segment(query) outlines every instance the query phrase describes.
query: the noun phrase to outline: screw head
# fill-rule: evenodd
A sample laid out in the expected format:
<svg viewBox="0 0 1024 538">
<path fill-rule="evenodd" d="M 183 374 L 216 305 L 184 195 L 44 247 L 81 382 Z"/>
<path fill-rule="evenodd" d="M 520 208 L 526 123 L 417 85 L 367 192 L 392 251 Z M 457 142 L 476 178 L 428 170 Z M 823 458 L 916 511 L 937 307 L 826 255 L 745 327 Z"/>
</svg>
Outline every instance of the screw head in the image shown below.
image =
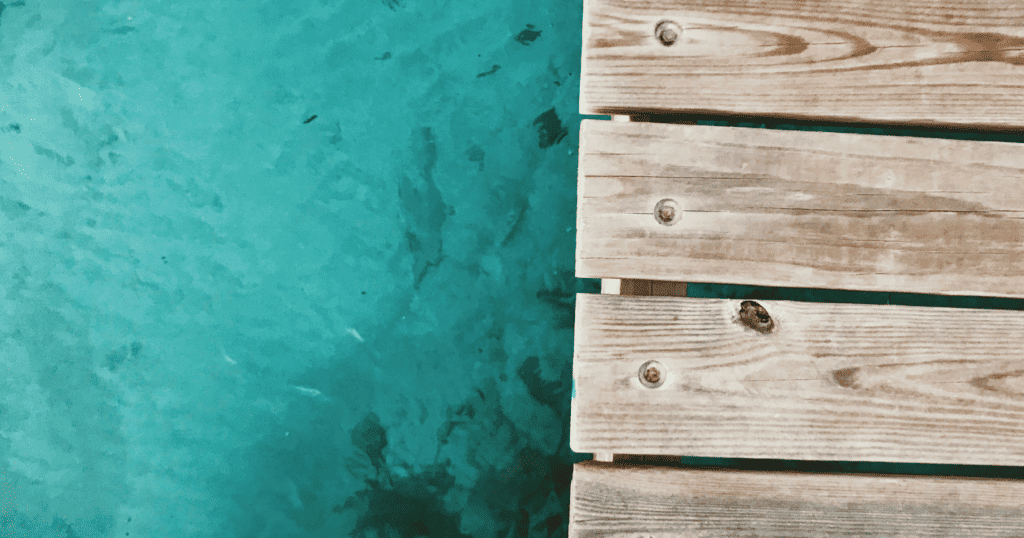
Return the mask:
<svg viewBox="0 0 1024 538">
<path fill-rule="evenodd" d="M 649 361 L 641 365 L 638 374 L 640 382 L 645 386 L 649 388 L 657 388 L 663 384 L 667 375 L 667 371 L 661 363 L 657 361 Z"/>
<path fill-rule="evenodd" d="M 654 211 L 654 216 L 658 223 L 668 226 L 675 224 L 679 219 L 681 211 L 677 202 L 671 199 L 663 199 L 656 204 Z"/>
<path fill-rule="evenodd" d="M 675 22 L 667 20 L 660 21 L 655 29 L 655 35 L 664 46 L 671 46 L 682 34 L 682 28 Z"/>
</svg>

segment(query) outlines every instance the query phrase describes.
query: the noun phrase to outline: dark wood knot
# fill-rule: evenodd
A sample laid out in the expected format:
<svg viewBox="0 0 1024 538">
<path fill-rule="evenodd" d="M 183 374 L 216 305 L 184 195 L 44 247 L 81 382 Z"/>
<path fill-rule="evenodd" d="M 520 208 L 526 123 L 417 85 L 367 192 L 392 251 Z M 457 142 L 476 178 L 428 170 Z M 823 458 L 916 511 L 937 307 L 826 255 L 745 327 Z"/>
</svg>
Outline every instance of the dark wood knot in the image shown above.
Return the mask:
<svg viewBox="0 0 1024 538">
<path fill-rule="evenodd" d="M 741 322 L 745 325 L 759 332 L 766 334 L 771 332 L 775 326 L 774 321 L 764 307 L 758 303 L 753 301 L 743 301 L 740 306 L 739 317 Z"/>
</svg>

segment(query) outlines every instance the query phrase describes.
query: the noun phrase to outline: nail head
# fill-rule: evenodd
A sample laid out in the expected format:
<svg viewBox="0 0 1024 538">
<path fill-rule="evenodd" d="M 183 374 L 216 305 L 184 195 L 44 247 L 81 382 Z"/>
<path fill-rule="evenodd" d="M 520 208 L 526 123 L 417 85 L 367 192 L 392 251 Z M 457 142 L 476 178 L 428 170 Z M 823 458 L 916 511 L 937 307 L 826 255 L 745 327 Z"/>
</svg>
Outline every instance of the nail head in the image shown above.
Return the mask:
<svg viewBox="0 0 1024 538">
<path fill-rule="evenodd" d="M 677 202 L 671 199 L 663 199 L 656 204 L 654 211 L 655 219 L 661 224 L 668 226 L 675 224 L 679 219 L 681 211 Z"/>
<path fill-rule="evenodd" d="M 639 373 L 639 378 L 641 383 L 648 388 L 656 388 L 662 385 L 665 380 L 667 372 L 663 364 L 657 361 L 649 361 L 640 366 Z"/>
<path fill-rule="evenodd" d="M 682 29 L 677 23 L 668 20 L 664 20 L 659 22 L 655 29 L 655 34 L 659 41 L 665 46 L 671 46 L 682 34 Z"/>
</svg>

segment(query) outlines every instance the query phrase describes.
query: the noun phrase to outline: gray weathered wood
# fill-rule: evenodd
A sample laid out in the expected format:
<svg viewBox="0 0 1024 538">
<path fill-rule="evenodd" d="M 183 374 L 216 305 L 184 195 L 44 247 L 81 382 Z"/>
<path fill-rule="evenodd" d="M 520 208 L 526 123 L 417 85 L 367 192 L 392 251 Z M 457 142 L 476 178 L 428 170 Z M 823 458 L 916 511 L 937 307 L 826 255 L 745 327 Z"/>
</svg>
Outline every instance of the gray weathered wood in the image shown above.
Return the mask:
<svg viewBox="0 0 1024 538">
<path fill-rule="evenodd" d="M 640 296 L 674 296 L 685 297 L 687 293 L 687 283 L 627 279 L 623 280 L 615 279 L 602 279 L 601 286 L 601 294 Z M 614 458 L 614 453 L 594 453 L 594 461 L 612 462 Z"/>
<path fill-rule="evenodd" d="M 601 293 L 603 294 L 618 295 L 622 291 L 623 281 L 616 279 L 602 279 L 601 284 Z M 614 453 L 594 453 L 592 458 L 596 461 L 603 462 L 610 462 L 614 461 Z M 623 117 L 614 117 L 612 121 L 627 121 L 628 117 L 624 120 Z M 627 287 L 631 281 L 626 280 Z"/>
<path fill-rule="evenodd" d="M 742 323 L 739 300 L 621 296 L 581 294 L 577 295 L 570 445 L 575 452 L 817 460 L 1024 465 L 1024 312 L 1010 311 L 896 306 L 757 301 L 767 310 L 773 329 L 763 334 Z M 662 386 L 646 388 L 638 377 L 641 365 L 654 359 L 664 365 Z"/>
<path fill-rule="evenodd" d="M 1017 144 L 828 133 L 584 120 L 581 128 L 576 275 L 582 278 L 610 278 L 971 295 L 1024 296 L 1024 146 Z M 674 225 L 662 225 L 654 218 L 656 204 L 662 199 L 675 199 L 679 208 Z"/>
<path fill-rule="evenodd" d="M 1024 4 L 1016 0 L 922 0 L 911 2 L 868 0 L 659 0 L 585 0 L 580 110 L 584 114 L 636 114 L 643 110 L 783 116 L 875 122 L 962 124 L 1018 127 L 1024 125 Z M 669 47 L 660 42 L 655 30 L 662 20 L 677 24 L 679 36 Z"/>
<path fill-rule="evenodd" d="M 770 537 L 805 538 L 863 536 L 894 538 L 936 538 L 959 537 L 984 538 L 1024 536 L 1024 482 L 1012 480 L 758 472 L 647 467 L 630 468 L 615 464 L 587 462 L 575 464 L 571 489 L 569 537 L 747 538 Z"/>
</svg>

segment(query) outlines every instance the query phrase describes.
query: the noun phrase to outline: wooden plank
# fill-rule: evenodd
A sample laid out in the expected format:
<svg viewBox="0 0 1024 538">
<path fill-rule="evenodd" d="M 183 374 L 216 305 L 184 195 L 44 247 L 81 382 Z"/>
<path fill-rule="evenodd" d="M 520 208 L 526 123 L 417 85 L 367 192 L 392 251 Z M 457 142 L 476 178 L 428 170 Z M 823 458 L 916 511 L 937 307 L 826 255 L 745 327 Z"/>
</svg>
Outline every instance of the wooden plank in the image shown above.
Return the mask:
<svg viewBox="0 0 1024 538">
<path fill-rule="evenodd" d="M 673 296 L 686 297 L 687 283 L 627 279 L 623 280 L 615 279 L 601 279 L 601 293 L 608 295 L 655 296 Z M 593 453 L 593 460 L 603 462 L 614 462 L 614 453 Z"/>
<path fill-rule="evenodd" d="M 828 133 L 584 120 L 581 127 L 576 274 L 582 278 L 618 278 L 964 295 L 1024 297 L 1024 147 L 1019 144 Z M 673 200 L 677 208 L 670 225 L 660 224 L 655 215 L 659 200 Z"/>
<path fill-rule="evenodd" d="M 850 536 L 883 536 L 888 538 L 1017 537 L 1024 535 L 1024 484 L 1019 480 L 795 473 L 778 473 L 638 466 L 630 468 L 615 464 L 584 462 L 575 464 L 571 488 L 569 538 L 655 537 L 744 538 L 770 537 L 807 538 Z"/>
<path fill-rule="evenodd" d="M 1013 311 L 777 301 L 758 301 L 768 318 L 766 325 L 757 325 L 756 306 L 736 300 L 579 294 L 577 298 L 570 447 L 580 453 L 663 454 L 708 457 L 1005 465 L 1024 466 L 1024 312 Z M 658 361 L 660 387 L 649 388 L 640 381 L 640 370 L 649 361 Z"/>
<path fill-rule="evenodd" d="M 623 281 L 616 279 L 601 279 L 601 293 L 605 295 L 617 295 L 621 293 L 623 289 Z M 594 455 L 594 461 L 614 461 L 615 455 L 610 452 L 599 452 Z M 629 117 L 619 116 L 614 116 L 610 121 L 629 121 Z M 631 281 L 627 280 L 626 284 L 628 288 L 632 288 Z"/>
<path fill-rule="evenodd" d="M 645 111 L 773 116 L 852 121 L 927 124 L 982 124 L 1002 128 L 1024 126 L 1024 5 L 1018 0 L 919 0 L 908 4 L 871 0 L 643 0 L 585 0 L 580 110 L 582 114 L 636 114 Z"/>
</svg>

